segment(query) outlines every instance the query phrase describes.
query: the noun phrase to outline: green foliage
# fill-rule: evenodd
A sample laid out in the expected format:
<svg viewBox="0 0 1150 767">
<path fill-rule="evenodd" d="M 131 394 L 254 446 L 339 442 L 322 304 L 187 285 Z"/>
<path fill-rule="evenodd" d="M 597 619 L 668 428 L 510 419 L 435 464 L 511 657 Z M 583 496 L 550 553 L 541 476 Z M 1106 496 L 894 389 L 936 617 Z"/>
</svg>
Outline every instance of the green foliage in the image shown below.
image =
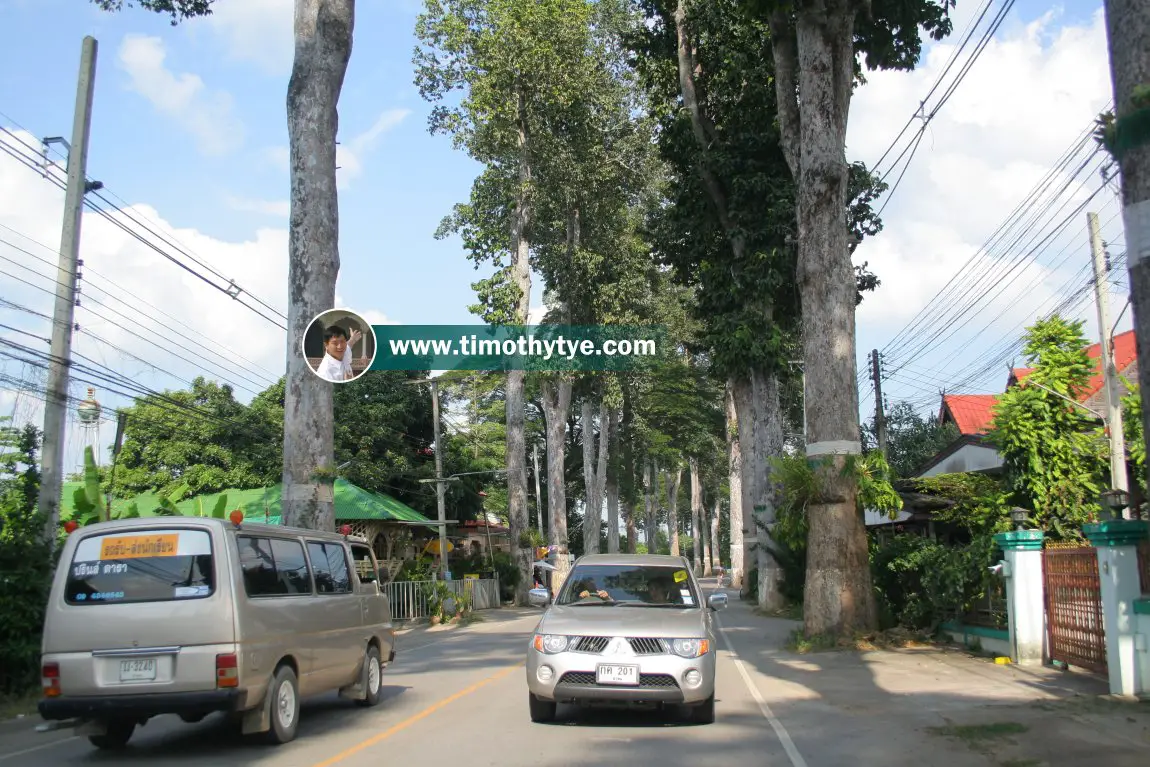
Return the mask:
<svg viewBox="0 0 1150 767">
<path fill-rule="evenodd" d="M 1013 503 L 1033 510 L 1032 521 L 1058 538 L 1078 537 L 1082 525 L 1097 518 L 1099 494 L 1103 485 L 1106 446 L 1089 415 L 1063 398 L 1079 399 L 1087 392 L 1094 366 L 1087 354 L 1081 322 L 1069 322 L 1055 315 L 1028 328 L 1024 350 L 1028 365 L 1034 369 L 1020 385 L 1013 386 L 998 400 L 991 439 L 1000 451 Z"/>
<path fill-rule="evenodd" d="M 169 15 L 173 26 L 177 25 L 180 21 L 196 17 L 207 16 L 212 13 L 212 6 L 215 0 L 90 0 L 104 11 L 117 12 L 126 7 L 130 8 L 137 6 L 143 10 Z"/>
<path fill-rule="evenodd" d="M 987 475 L 974 473 L 953 473 L 912 480 L 910 484 L 918 491 L 953 501 L 953 506 L 933 512 L 933 518 L 938 522 L 952 524 L 975 537 L 1010 531 L 1013 527 L 1009 514 L 1011 508 L 1010 493 L 1004 488 L 1001 480 Z"/>
<path fill-rule="evenodd" d="M 1132 464 L 1132 468 L 1136 481 L 1145 496 L 1147 490 L 1145 461 L 1146 457 L 1146 444 L 1144 438 L 1142 415 L 1142 406 L 1139 386 L 1127 380 L 1122 379 L 1128 393 L 1122 397 L 1123 419 L 1123 428 L 1128 461 Z"/>
<path fill-rule="evenodd" d="M 872 535 L 870 543 L 870 560 L 875 589 L 884 629 L 896 625 L 906 628 L 934 632 L 942 622 L 963 617 L 978 602 L 983 600 L 997 577 L 988 570 L 998 557 L 996 545 L 991 535 L 978 535 L 967 546 L 949 546 L 920 535 L 898 534 L 891 537 Z"/>
<path fill-rule="evenodd" d="M 940 424 L 936 418 L 922 418 L 909 402 L 896 402 L 886 414 L 887 430 L 887 451 L 892 471 L 897 478 L 913 477 L 923 465 L 960 436 L 958 429 L 953 423 Z M 878 443 L 873 417 L 862 427 L 862 442 L 869 449 L 876 448 Z"/>
<path fill-rule="evenodd" d="M 44 538 L 45 519 L 36 511 L 40 478 L 38 466 L 40 432 L 31 425 L 18 429 L 5 425 L 10 419 L 3 417 L 0 421 L 0 616 L 0 695 L 20 695 L 35 687 L 38 683 L 40 640 L 54 562 L 51 546 Z"/>
<path fill-rule="evenodd" d="M 139 518 L 140 514 L 137 504 L 133 503 L 123 510 L 113 514 L 109 508 L 101 484 L 102 472 L 96 464 L 92 447 L 86 446 L 84 452 L 84 470 L 82 474 L 82 485 L 75 490 L 73 498 L 74 520 L 81 526 L 93 523 L 119 519 Z"/>
</svg>

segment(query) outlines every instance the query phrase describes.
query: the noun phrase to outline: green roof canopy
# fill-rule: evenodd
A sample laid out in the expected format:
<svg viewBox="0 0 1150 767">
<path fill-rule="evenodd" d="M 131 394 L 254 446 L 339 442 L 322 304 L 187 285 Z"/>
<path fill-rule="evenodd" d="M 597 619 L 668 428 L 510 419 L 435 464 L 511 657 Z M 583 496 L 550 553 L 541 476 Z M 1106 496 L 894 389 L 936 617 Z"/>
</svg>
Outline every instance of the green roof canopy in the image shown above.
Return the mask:
<svg viewBox="0 0 1150 767">
<path fill-rule="evenodd" d="M 336 521 L 371 520 L 387 522 L 405 522 L 422 524 L 435 529 L 433 524 L 422 514 L 392 497 L 381 493 L 372 493 L 341 478 L 333 483 Z M 227 495 L 227 510 L 241 509 L 246 518 L 253 522 L 281 523 L 282 505 L 282 483 L 270 487 L 239 490 L 232 489 L 182 500 L 175 505 L 185 516 L 209 515 L 219 495 Z M 159 497 L 153 493 L 144 493 L 130 499 L 113 499 L 112 508 L 115 513 L 122 513 L 135 502 L 142 517 L 156 516 L 154 510 L 160 506 Z M 84 485 L 79 482 L 66 482 L 63 487 L 63 496 L 61 500 L 61 519 L 69 519 L 74 511 L 73 494 Z"/>
</svg>

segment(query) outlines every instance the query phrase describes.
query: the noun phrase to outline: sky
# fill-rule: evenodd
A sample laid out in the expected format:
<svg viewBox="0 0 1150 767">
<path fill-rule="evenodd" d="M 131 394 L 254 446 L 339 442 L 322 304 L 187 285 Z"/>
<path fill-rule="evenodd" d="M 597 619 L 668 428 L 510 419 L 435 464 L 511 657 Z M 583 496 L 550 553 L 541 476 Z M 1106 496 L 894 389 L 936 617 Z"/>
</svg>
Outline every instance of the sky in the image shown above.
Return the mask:
<svg viewBox="0 0 1150 767">
<path fill-rule="evenodd" d="M 81 232 L 82 284 L 74 346 L 107 416 L 135 388 L 183 389 L 196 374 L 230 382 L 243 402 L 282 375 L 287 346 L 282 329 L 266 318 L 286 310 L 288 181 L 285 97 L 292 57 L 292 0 L 218 0 L 214 15 L 172 27 L 166 18 L 132 8 L 110 15 L 81 0 L 0 0 L 0 128 L 0 142 L 34 166 L 0 151 L 0 339 L 46 351 L 64 194 L 36 167 L 43 137 L 70 135 L 82 37 L 90 34 L 100 41 L 87 175 L 104 183 L 97 205 L 123 208 L 106 218 L 87 212 Z M 1005 382 L 1005 355 L 1026 324 L 1078 287 L 1089 272 L 1086 209 L 1098 211 L 1112 258 L 1122 254 L 1121 221 L 1113 182 L 1076 215 L 1071 215 L 1100 181 L 1083 150 L 1049 190 L 1074 182 L 1057 202 L 1042 198 L 1021 217 L 1030 227 L 982 247 L 1109 101 L 1111 90 L 1101 3 L 1018 0 L 946 103 L 931 118 L 907 167 L 893 161 L 914 136 L 909 134 L 877 166 L 891 184 L 903 174 L 883 213 L 884 232 L 859 246 L 855 259 L 877 273 L 883 285 L 859 307 L 857 322 L 861 408 L 865 418 L 874 404 L 865 360 L 872 348 L 884 352 L 884 398 L 937 412 L 939 391 L 1000 391 Z M 414 23 L 421 4 L 416 0 L 358 0 L 353 54 L 340 103 L 340 271 L 336 301 L 377 323 L 474 324 L 472 283 L 490 274 L 469 262 L 458 239 L 435 240 L 433 231 L 455 203 L 465 200 L 479 166 L 427 128 L 428 107 L 413 84 Z M 875 166 L 944 71 L 981 6 L 959 1 L 953 38 L 929 46 L 913 73 L 875 72 L 852 99 L 847 157 Z M 42 404 L 17 382 L 44 383 L 43 370 L 0 354 L 0 414 L 40 423 Z M 106 417 L 97 434 L 70 423 L 65 469 L 78 467 L 85 439 L 108 445 L 115 427 Z M 997 0 L 926 105 L 928 114 L 954 79 L 1004 0 Z M 1128 328 L 1124 267 L 1111 274 L 1112 316 Z M 1087 320 L 1086 333 L 1098 338 L 1092 295 L 1078 296 L 1070 314 Z M 220 286 L 233 280 L 243 291 L 236 300 L 160 254 L 166 252 Z M 970 279 L 939 293 L 971 259 Z M 74 381 L 71 395 L 81 400 L 89 383 Z M 48 154 L 60 176 L 62 146 Z M 114 225 L 118 221 L 141 233 L 143 242 Z M 533 307 L 540 306 L 542 286 L 535 280 Z"/>
</svg>

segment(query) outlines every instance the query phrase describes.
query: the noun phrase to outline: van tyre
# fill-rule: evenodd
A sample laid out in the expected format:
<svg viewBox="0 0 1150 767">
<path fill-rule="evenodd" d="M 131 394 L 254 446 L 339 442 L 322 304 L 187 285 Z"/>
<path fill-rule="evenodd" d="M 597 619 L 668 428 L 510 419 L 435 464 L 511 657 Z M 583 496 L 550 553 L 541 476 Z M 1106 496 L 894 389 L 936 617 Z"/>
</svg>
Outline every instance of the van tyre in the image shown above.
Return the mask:
<svg viewBox="0 0 1150 767">
<path fill-rule="evenodd" d="M 267 740 L 273 744 L 285 744 L 295 739 L 297 733 L 300 709 L 297 675 L 290 666 L 284 665 L 277 668 L 268 692 L 270 728 L 266 735 Z"/>
<path fill-rule="evenodd" d="M 365 656 L 361 682 L 365 692 L 365 698 L 356 700 L 357 706 L 370 707 L 377 705 L 381 699 L 381 684 L 382 670 L 379 649 L 372 644 L 368 649 Z"/>
<path fill-rule="evenodd" d="M 132 736 L 136 725 L 133 720 L 113 720 L 107 722 L 105 734 L 88 736 L 90 743 L 101 750 L 120 750 L 124 749 Z"/>
<path fill-rule="evenodd" d="M 547 701 L 536 697 L 533 693 L 529 693 L 529 709 L 532 722 L 541 723 L 551 722 L 555 719 L 557 708 L 556 702 L 552 701 Z"/>
</svg>

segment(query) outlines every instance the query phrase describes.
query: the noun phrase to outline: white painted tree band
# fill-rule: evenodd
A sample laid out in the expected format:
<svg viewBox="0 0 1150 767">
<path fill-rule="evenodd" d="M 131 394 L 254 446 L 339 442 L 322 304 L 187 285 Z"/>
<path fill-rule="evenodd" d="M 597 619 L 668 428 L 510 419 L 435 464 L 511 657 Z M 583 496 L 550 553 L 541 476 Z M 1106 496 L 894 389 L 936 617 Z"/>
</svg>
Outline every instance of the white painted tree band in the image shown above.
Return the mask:
<svg viewBox="0 0 1150 767">
<path fill-rule="evenodd" d="M 835 440 L 812 443 L 807 445 L 806 450 L 807 457 L 816 457 L 826 455 L 846 454 L 851 455 L 860 455 L 862 452 L 862 447 L 860 441 L 848 440 Z"/>
<path fill-rule="evenodd" d="M 1128 264 L 1132 266 L 1150 257 L 1150 198 L 1125 207 L 1123 213 L 1127 258 Z"/>
</svg>

